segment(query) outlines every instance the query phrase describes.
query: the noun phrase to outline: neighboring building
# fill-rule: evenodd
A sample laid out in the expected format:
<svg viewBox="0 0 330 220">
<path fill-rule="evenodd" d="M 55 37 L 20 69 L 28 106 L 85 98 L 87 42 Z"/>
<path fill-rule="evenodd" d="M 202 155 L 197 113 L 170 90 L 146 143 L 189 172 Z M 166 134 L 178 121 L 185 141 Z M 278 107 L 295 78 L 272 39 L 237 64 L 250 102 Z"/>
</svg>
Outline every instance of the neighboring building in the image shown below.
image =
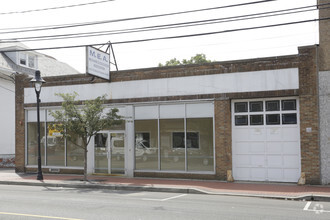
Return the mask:
<svg viewBox="0 0 330 220">
<path fill-rule="evenodd" d="M 319 10 L 319 17 L 322 19 L 328 19 L 319 22 L 319 32 L 320 37 L 319 48 L 318 66 L 319 76 L 318 80 L 319 84 L 319 110 L 320 116 L 319 120 L 320 126 L 320 137 L 321 165 L 321 179 L 323 184 L 330 184 L 330 8 L 326 9 Z M 318 0 L 318 4 L 329 4 L 330 0 Z"/>
<path fill-rule="evenodd" d="M 234 180 L 255 181 L 296 182 L 303 177 L 307 184 L 328 184 L 330 180 L 330 49 L 329 20 L 320 22 L 320 45 L 300 47 L 296 55 L 212 63 L 201 65 L 193 65 L 121 71 L 111 73 L 111 82 L 86 75 L 45 77 L 46 83 L 41 92 L 42 164 L 45 172 L 82 173 L 83 168 L 82 151 L 76 146 L 80 144 L 79 138 L 74 144 L 64 140 L 54 131 L 48 125 L 55 122 L 48 112 L 61 106 L 61 99 L 53 94 L 60 92 L 64 93 L 77 92 L 81 101 L 95 98 L 107 93 L 107 108 L 117 108 L 126 121 L 120 126 L 106 129 L 95 136 L 88 147 L 88 173 L 121 174 L 131 177 L 138 176 L 227 180 L 231 172 Z M 34 90 L 29 82 L 30 78 L 25 75 L 18 75 L 16 79 L 16 135 L 16 165 L 16 171 L 25 172 L 36 170 L 36 103 Z M 330 17 L 329 9 L 320 11 L 320 18 Z M 329 3 L 329 0 L 320 0 L 319 3 Z"/>
<path fill-rule="evenodd" d="M 66 64 L 60 62 L 49 56 L 39 53 L 31 51 L 21 52 L 3 52 L 3 51 L 27 49 L 27 47 L 21 43 L 0 43 L 0 101 L 2 104 L 0 108 L 0 123 L 1 121 L 0 130 L 1 137 L 0 142 L 0 167 L 14 167 L 15 155 L 15 76 L 18 74 L 27 74 L 33 76 L 36 69 L 42 70 L 42 76 L 51 76 L 69 74 L 77 74 L 78 72 Z"/>
</svg>

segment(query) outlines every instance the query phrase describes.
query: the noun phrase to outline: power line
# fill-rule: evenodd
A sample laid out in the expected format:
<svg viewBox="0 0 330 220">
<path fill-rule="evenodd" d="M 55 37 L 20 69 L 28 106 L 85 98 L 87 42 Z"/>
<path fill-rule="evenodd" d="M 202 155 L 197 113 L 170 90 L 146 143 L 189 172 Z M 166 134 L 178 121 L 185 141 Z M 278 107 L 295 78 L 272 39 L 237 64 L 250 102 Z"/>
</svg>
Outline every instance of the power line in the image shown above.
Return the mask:
<svg viewBox="0 0 330 220">
<path fill-rule="evenodd" d="M 222 9 L 227 8 L 244 6 L 256 4 L 265 3 L 274 1 L 278 1 L 276 0 L 260 0 L 262 1 L 257 1 L 245 3 L 229 5 L 216 7 L 200 9 L 192 10 L 177 12 L 162 14 L 153 15 L 136 17 L 126 18 L 121 19 L 107 20 L 91 22 L 68 24 L 50 26 L 46 26 L 27 28 L 20 28 L 23 30 L 0 32 L 0 34 L 10 34 L 15 33 L 32 32 L 36 31 L 53 30 L 58 29 L 71 28 L 85 26 L 95 25 L 109 23 L 128 21 L 144 19 L 160 17 L 170 16 L 183 14 L 199 12 L 213 10 Z"/>
<path fill-rule="evenodd" d="M 88 32 L 65 34 L 57 35 L 35 36 L 17 38 L 3 39 L 2 38 L 2 42 L 12 42 L 21 41 L 25 42 L 32 41 L 37 41 L 54 40 L 76 38 L 89 37 L 106 35 L 123 34 L 136 33 L 138 32 L 153 31 L 169 29 L 178 28 L 182 28 L 196 26 L 214 24 L 228 22 L 232 22 L 244 20 L 263 18 L 277 16 L 293 14 L 297 13 L 310 12 L 308 11 L 319 10 L 315 7 L 318 5 L 310 5 L 312 6 L 307 6 L 288 9 L 279 10 L 267 12 L 257 13 L 238 16 L 234 16 L 230 17 L 213 19 L 194 21 L 170 24 L 150 26 L 144 27 L 125 29 L 106 31 Z M 326 9 L 330 7 L 325 7 L 320 9 Z M 330 3 L 325 4 L 330 6 Z"/>
<path fill-rule="evenodd" d="M 330 17 L 326 17 L 328 18 L 324 18 L 307 20 L 292 22 L 283 23 L 270 25 L 258 26 L 227 30 L 221 31 L 209 32 L 193 34 L 185 35 L 169 36 L 167 37 L 151 38 L 134 40 L 117 42 L 112 42 L 113 45 L 125 44 L 134 43 L 138 43 L 152 41 L 164 40 L 177 39 L 192 37 L 196 37 L 203 36 L 219 34 L 234 32 L 243 31 L 253 30 L 266 28 L 270 28 L 283 26 L 300 24 L 304 23 L 321 21 L 330 20 Z M 109 44 L 107 43 L 98 43 L 96 44 L 87 44 L 81 45 L 63 46 L 54 47 L 42 48 L 26 49 L 12 50 L 4 50 L 0 52 L 10 52 L 31 51 L 49 50 L 58 49 L 66 49 L 83 47 L 90 46 L 101 46 Z"/>
<path fill-rule="evenodd" d="M 52 10 L 63 9 L 75 7 L 85 6 L 87 5 L 98 4 L 113 1 L 115 0 L 104 0 L 102 1 L 92 2 L 79 4 L 63 6 L 53 7 L 50 8 L 36 9 L 22 11 L 4 12 L 0 13 L 0 15 L 5 15 L 16 14 L 25 13 L 36 12 Z"/>
</svg>

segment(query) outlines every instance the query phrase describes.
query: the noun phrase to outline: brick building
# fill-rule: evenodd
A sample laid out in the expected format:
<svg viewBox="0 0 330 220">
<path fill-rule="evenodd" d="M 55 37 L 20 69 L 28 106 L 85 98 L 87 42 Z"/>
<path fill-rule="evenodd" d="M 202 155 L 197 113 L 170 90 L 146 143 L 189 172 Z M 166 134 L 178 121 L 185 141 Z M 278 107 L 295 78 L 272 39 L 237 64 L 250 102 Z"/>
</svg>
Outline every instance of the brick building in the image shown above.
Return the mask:
<svg viewBox="0 0 330 220">
<path fill-rule="evenodd" d="M 43 78 L 47 81 L 41 92 L 42 163 L 44 172 L 81 173 L 83 168 L 82 151 L 75 146 L 79 144 L 79 139 L 74 143 L 63 140 L 48 129 L 50 124 L 55 122 L 48 112 L 60 106 L 61 100 L 53 94 L 60 92 L 64 93 L 77 92 L 80 100 L 88 100 L 107 93 L 107 108 L 118 108 L 125 121 L 122 125 L 105 130 L 96 135 L 89 146 L 88 157 L 88 173 L 119 174 L 133 176 L 188 178 L 226 180 L 231 172 L 235 180 L 287 182 L 297 182 L 303 173 L 308 184 L 330 183 L 329 117 L 330 107 L 330 49 L 329 20 L 320 22 L 320 45 L 300 47 L 296 55 L 224 62 L 216 62 L 203 65 L 193 65 L 120 71 L 111 73 L 111 82 L 86 75 L 47 77 Z M 36 103 L 34 91 L 27 75 L 18 75 L 16 79 L 16 135 L 16 155 L 16 171 L 36 170 Z M 322 10 L 320 17 L 329 17 L 329 10 Z M 324 3 L 330 0 L 319 1 Z"/>
</svg>

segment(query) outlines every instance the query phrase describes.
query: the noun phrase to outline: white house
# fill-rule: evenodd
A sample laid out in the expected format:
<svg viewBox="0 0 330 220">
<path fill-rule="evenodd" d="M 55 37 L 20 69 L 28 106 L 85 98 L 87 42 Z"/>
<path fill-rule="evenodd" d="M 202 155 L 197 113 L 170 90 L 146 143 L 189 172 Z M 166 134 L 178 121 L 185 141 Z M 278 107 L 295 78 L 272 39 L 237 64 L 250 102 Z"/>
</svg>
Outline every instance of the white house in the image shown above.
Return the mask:
<svg viewBox="0 0 330 220">
<path fill-rule="evenodd" d="M 15 159 L 15 76 L 22 73 L 34 76 L 35 70 L 40 70 L 42 77 L 47 76 L 65 75 L 78 73 L 78 71 L 66 64 L 59 61 L 52 57 L 33 51 L 18 51 L 20 50 L 29 49 L 23 44 L 18 42 L 16 43 L 2 43 L 0 42 L 0 104 L 1 102 L 0 111 L 0 167 L 14 167 Z M 13 52 L 5 52 L 7 51 L 15 51 Z"/>
</svg>

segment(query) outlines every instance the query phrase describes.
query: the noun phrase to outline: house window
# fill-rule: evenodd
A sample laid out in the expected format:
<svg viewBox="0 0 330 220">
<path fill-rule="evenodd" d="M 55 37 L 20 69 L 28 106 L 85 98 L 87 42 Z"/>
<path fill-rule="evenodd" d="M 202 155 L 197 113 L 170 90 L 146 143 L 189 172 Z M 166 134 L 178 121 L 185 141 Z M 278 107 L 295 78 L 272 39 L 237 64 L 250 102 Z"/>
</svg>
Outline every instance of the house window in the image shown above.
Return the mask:
<svg viewBox="0 0 330 220">
<path fill-rule="evenodd" d="M 19 56 L 19 64 L 23 66 L 26 66 L 30 68 L 36 68 L 36 56 L 29 54 L 24 53 L 20 53 Z"/>
<path fill-rule="evenodd" d="M 26 66 L 27 64 L 27 57 L 26 59 L 27 55 L 23 53 L 20 53 L 19 58 L 19 64 L 22 65 Z"/>
<path fill-rule="evenodd" d="M 28 66 L 31 68 L 35 68 L 35 56 L 29 55 L 28 56 Z"/>
</svg>

